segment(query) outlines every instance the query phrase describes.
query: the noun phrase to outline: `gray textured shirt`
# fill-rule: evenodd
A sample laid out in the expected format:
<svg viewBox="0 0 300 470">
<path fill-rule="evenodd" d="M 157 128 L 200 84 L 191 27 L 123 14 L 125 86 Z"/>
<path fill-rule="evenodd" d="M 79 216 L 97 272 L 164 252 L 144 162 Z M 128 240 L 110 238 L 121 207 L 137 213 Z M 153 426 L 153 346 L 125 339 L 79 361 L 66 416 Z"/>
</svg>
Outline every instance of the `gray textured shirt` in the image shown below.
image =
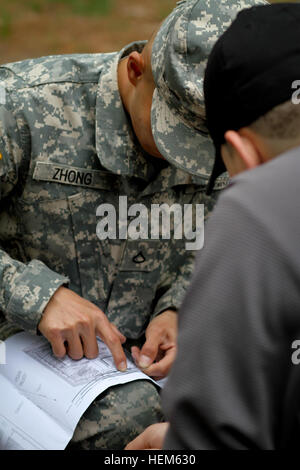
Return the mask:
<svg viewBox="0 0 300 470">
<path fill-rule="evenodd" d="M 300 367 L 292 363 L 292 343 L 300 337 L 300 149 L 299 147 L 263 165 L 239 175 L 232 180 L 232 185 L 223 193 L 207 226 L 205 247 L 199 254 L 194 275 L 179 317 L 179 352 L 163 395 L 165 411 L 171 424 L 165 443 L 165 449 L 183 449 L 254 448 L 269 449 L 292 446 L 299 442 Z"/>
</svg>

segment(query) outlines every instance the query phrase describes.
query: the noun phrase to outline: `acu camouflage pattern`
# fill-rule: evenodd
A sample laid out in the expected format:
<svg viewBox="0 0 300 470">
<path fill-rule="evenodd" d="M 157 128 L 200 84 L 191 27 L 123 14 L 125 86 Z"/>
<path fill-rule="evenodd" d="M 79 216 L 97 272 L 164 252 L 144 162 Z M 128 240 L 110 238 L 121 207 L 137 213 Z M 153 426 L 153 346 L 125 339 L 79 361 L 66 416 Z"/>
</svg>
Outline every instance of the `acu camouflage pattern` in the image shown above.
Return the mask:
<svg viewBox="0 0 300 470">
<path fill-rule="evenodd" d="M 0 68 L 1 85 L 6 88 L 6 101 L 0 105 L 0 242 L 0 336 L 2 340 L 22 329 L 35 334 L 45 306 L 58 287 L 65 285 L 101 308 L 131 341 L 142 340 L 144 331 L 150 319 L 168 308 L 178 309 L 193 268 L 193 253 L 185 251 L 184 240 L 156 241 L 110 240 L 100 241 L 96 235 L 96 208 L 103 203 L 112 203 L 117 209 L 119 195 L 128 195 L 128 205 L 140 201 L 148 207 L 153 203 L 204 203 L 207 217 L 212 209 L 218 192 L 211 197 L 205 196 L 205 182 L 163 162 L 145 155 L 137 143 L 122 106 L 117 84 L 117 65 L 121 57 L 134 48 L 140 50 L 145 44 L 129 45 L 121 53 L 48 57 L 8 64 Z M 150 424 L 163 420 L 159 396 L 153 383 L 139 382 L 110 389 L 98 398 L 82 417 L 74 437 L 77 447 L 92 448 L 120 448 Z M 146 260 L 138 264 L 132 260 L 141 252 Z"/>
<path fill-rule="evenodd" d="M 213 167 L 215 150 L 205 123 L 205 108 L 203 88 L 204 74 L 208 57 L 217 39 L 230 25 L 239 11 L 245 8 L 268 3 L 262 0 L 184 0 L 179 2 L 173 12 L 167 18 L 156 35 L 152 50 L 152 68 L 156 87 L 153 98 L 152 107 L 152 129 L 155 141 L 160 151 L 169 162 L 190 173 L 200 176 L 208 181 Z M 217 184 L 226 183 L 226 176 L 220 176 Z"/>
<path fill-rule="evenodd" d="M 110 449 L 123 449 L 132 440 L 144 430 L 146 426 L 159 422 L 163 422 L 165 419 L 162 413 L 160 396 L 153 383 L 144 380 L 127 383 L 121 386 L 112 387 L 95 400 L 80 420 L 78 424 L 72 439 L 67 447 L 68 450 L 74 450 L 81 449 L 85 450 Z"/>
<path fill-rule="evenodd" d="M 194 254 L 185 250 L 185 240 L 110 240 L 100 241 L 96 234 L 96 208 L 103 203 L 113 204 L 117 210 L 119 195 L 128 196 L 128 205 L 139 202 L 150 208 L 151 204 L 204 203 L 206 218 L 213 208 L 218 192 L 209 197 L 205 195 L 206 183 L 206 171 L 193 176 L 193 168 L 188 172 L 144 154 L 136 141 L 121 102 L 117 80 L 117 67 L 120 59 L 134 49 L 141 50 L 145 43 L 131 44 L 119 53 L 60 56 L 52 56 L 0 66 L 0 85 L 6 90 L 0 101 L 0 289 L 0 340 L 21 329 L 35 334 L 44 309 L 51 297 L 62 284 L 67 286 L 102 309 L 124 334 L 133 341 L 140 341 L 147 325 L 153 317 L 170 308 L 178 309 L 187 286 L 194 262 Z M 83 416 L 72 441 L 87 448 L 120 448 L 149 424 L 162 420 L 159 397 L 152 383 L 141 381 L 108 390 L 95 401 Z M 135 263 L 134 259 L 141 253 L 146 260 L 142 263 Z M 205 151 L 198 165 L 205 168 Z M 225 186 L 222 180 L 215 189 Z M 119 425 L 121 431 L 112 437 Z M 187 153 L 190 145 L 185 145 L 183 149 Z"/>
<path fill-rule="evenodd" d="M 212 207 L 216 196 L 209 198 L 204 194 L 204 183 L 179 169 L 145 155 L 136 141 L 122 106 L 117 84 L 117 66 L 121 57 L 133 49 L 141 50 L 145 43 L 131 45 L 119 53 L 49 57 L 9 64 L 0 68 L 1 83 L 6 89 L 6 103 L 0 106 L 0 142 L 2 157 L 0 161 L 1 191 L 0 236 L 2 250 L 0 256 L 0 308 L 8 321 L 34 334 L 45 306 L 58 287 L 64 284 L 102 309 L 127 338 L 136 339 L 141 337 L 150 319 L 168 308 L 178 309 L 193 266 L 193 253 L 185 251 L 184 240 L 110 240 L 100 241 L 96 234 L 96 208 L 103 203 L 111 203 L 118 210 L 119 195 L 128 195 L 128 205 L 139 202 L 149 207 L 154 203 L 205 203 L 207 216 Z M 132 260 L 141 252 L 145 258 L 144 263 L 136 263 Z M 93 188 L 90 179 L 83 177 L 92 172 Z"/>
</svg>

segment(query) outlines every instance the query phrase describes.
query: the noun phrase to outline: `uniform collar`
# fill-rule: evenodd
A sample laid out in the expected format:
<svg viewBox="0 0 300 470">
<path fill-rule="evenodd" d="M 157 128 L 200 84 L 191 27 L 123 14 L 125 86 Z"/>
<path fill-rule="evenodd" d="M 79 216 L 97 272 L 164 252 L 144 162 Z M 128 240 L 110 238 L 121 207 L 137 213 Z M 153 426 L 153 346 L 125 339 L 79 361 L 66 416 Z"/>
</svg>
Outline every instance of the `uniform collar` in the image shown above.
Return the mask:
<svg viewBox="0 0 300 470">
<path fill-rule="evenodd" d="M 101 73 L 98 85 L 96 108 L 96 149 L 98 157 L 102 165 L 108 170 L 116 174 L 132 177 L 137 177 L 146 180 L 153 171 L 151 162 L 147 162 L 147 156 L 137 141 L 132 129 L 132 127 L 124 109 L 118 87 L 118 64 L 121 58 L 129 54 L 134 50 L 141 51 L 147 42 L 139 41 L 128 45 L 110 58 L 105 68 Z"/>
</svg>

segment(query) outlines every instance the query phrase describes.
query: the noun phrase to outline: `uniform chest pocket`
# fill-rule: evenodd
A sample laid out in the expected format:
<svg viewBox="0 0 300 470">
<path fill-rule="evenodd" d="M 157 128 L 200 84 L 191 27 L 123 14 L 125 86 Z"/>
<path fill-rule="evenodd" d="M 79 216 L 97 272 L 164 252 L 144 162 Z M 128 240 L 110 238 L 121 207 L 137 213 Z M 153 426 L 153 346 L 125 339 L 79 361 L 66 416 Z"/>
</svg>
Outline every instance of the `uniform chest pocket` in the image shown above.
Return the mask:
<svg viewBox="0 0 300 470">
<path fill-rule="evenodd" d="M 108 200 L 115 204 L 116 194 L 110 192 L 90 191 L 87 190 L 67 198 L 70 210 L 79 272 L 82 289 L 82 295 L 105 311 L 111 288 L 111 284 L 120 260 L 121 252 L 121 247 L 116 244 L 112 244 L 110 240 L 99 240 L 96 233 L 97 221 L 96 211 L 98 206 Z"/>
<path fill-rule="evenodd" d="M 21 222 L 20 233 L 26 238 L 27 252 L 28 258 L 37 257 L 46 263 L 51 268 L 68 275 L 72 282 L 70 286 L 78 293 L 100 307 L 104 309 L 109 291 L 109 277 L 104 264 L 109 262 L 110 248 L 108 242 L 100 242 L 96 235 L 96 209 L 99 204 L 116 197 L 119 179 L 105 171 L 96 170 L 64 165 L 58 163 L 37 161 L 32 168 L 32 173 L 27 181 L 20 206 L 20 218 Z"/>
<path fill-rule="evenodd" d="M 142 241 L 128 240 L 125 247 L 117 276 L 114 281 L 108 307 L 108 316 L 111 322 L 117 325 L 123 333 L 129 338 L 138 338 L 143 333 L 148 322 L 154 306 L 157 287 L 160 283 L 161 275 L 164 269 L 164 262 L 165 254 L 169 248 L 169 241 L 155 240 Z"/>
<path fill-rule="evenodd" d="M 42 261 L 51 269 L 60 274 L 68 276 L 71 280 L 72 287 L 77 291 L 79 290 L 77 271 L 76 252 L 73 233 L 71 216 L 67 199 L 47 199 L 39 201 L 29 200 L 19 200 L 16 207 L 16 213 L 18 214 L 19 228 L 19 238 L 28 260 L 34 259 L 38 259 Z"/>
</svg>

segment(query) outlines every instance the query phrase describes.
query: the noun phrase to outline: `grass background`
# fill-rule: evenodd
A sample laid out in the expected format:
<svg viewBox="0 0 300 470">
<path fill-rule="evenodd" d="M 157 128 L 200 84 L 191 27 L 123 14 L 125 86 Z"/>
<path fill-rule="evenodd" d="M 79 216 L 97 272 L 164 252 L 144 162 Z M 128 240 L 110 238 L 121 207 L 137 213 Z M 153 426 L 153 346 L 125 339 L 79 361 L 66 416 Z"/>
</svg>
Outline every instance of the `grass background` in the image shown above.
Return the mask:
<svg viewBox="0 0 300 470">
<path fill-rule="evenodd" d="M 176 0 L 18 0 L 0 0 L 0 64 L 32 57 L 52 54 L 105 52 L 118 50 L 126 44 L 134 40 L 147 39 L 162 20 L 166 17 L 176 4 Z"/>
<path fill-rule="evenodd" d="M 147 39 L 162 20 L 166 17 L 176 4 L 176 0 L 31 0 L 0 0 L 0 63 L 4 63 L 31 57 L 36 57 L 50 54 L 104 52 L 117 50 L 133 40 Z"/>
</svg>

